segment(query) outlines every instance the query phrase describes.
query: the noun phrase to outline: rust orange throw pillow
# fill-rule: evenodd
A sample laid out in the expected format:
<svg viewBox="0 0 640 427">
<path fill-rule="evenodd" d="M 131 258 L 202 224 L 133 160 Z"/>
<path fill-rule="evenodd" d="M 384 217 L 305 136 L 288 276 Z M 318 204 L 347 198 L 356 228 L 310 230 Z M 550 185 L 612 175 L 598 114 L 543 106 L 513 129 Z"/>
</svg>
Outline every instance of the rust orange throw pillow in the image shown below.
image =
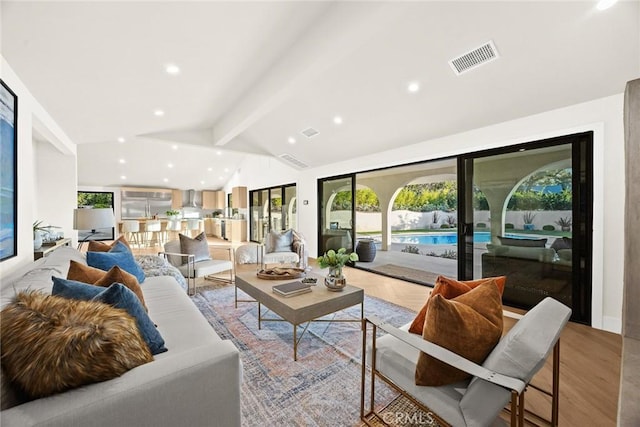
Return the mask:
<svg viewBox="0 0 640 427">
<path fill-rule="evenodd" d="M 85 265 L 72 260 L 67 275 L 67 279 L 98 286 L 107 287 L 114 283 L 121 283 L 134 292 L 142 304 L 144 308 L 148 311 L 140 284 L 135 276 L 125 271 L 118 266 L 114 266 L 106 272 L 103 270 Z"/>
<path fill-rule="evenodd" d="M 422 335 L 426 315 L 427 307 L 430 299 L 437 295 L 441 295 L 446 299 L 452 299 L 467 292 L 485 282 L 494 280 L 502 297 L 506 281 L 506 276 L 501 276 L 485 278 L 467 281 L 460 281 L 440 275 L 436 280 L 435 286 L 426 302 L 410 326 L 409 332 Z"/>
<path fill-rule="evenodd" d="M 431 298 L 427 312 L 423 335 L 424 339 L 447 349 L 478 364 L 482 363 L 501 338 L 503 326 L 501 295 L 493 280 L 484 282 L 468 292 L 449 300 L 438 294 Z M 454 383 L 470 377 L 470 375 L 426 354 L 421 352 L 416 366 L 415 377 L 415 385 L 428 386 L 439 386 Z"/>
<path fill-rule="evenodd" d="M 90 240 L 88 246 L 88 251 L 93 252 L 109 252 L 115 245 L 117 241 L 122 242 L 131 252 L 131 247 L 123 235 L 118 238 L 110 244 L 102 243 L 104 242 Z"/>
</svg>

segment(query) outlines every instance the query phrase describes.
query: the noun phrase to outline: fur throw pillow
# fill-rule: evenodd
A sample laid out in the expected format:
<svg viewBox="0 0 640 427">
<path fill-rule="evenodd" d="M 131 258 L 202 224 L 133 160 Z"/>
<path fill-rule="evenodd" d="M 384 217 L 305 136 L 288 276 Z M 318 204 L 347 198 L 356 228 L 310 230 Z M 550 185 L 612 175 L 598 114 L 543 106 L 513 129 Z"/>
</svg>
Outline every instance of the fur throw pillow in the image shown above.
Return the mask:
<svg viewBox="0 0 640 427">
<path fill-rule="evenodd" d="M 9 380 L 32 398 L 39 398 L 87 384 L 112 379 L 135 367 L 154 360 L 136 325 L 136 321 L 125 311 L 100 302 L 72 300 L 33 291 L 18 293 L 13 301 L 0 312 L 1 325 L 0 332 L 2 365 Z"/>
</svg>

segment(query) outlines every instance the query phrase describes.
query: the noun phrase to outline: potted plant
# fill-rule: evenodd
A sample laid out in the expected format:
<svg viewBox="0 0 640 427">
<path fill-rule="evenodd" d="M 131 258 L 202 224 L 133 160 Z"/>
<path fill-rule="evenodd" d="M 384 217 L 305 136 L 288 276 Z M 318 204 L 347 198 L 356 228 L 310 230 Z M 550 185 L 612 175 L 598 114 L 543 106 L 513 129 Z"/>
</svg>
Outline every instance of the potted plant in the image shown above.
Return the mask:
<svg viewBox="0 0 640 427">
<path fill-rule="evenodd" d="M 341 291 L 346 285 L 346 280 L 343 275 L 342 270 L 345 264 L 350 261 L 358 261 L 358 256 L 356 252 L 348 253 L 345 248 L 341 248 L 336 251 L 331 249 L 317 259 L 318 263 L 321 268 L 329 268 L 329 273 L 325 280 L 325 285 L 332 291 Z"/>
<path fill-rule="evenodd" d="M 177 219 L 177 218 L 180 213 L 179 211 L 175 210 L 168 210 L 165 212 L 167 217 L 169 220 L 173 220 Z"/>
<path fill-rule="evenodd" d="M 565 218 L 561 217 L 557 222 L 556 220 L 556 224 L 560 226 L 562 231 L 571 231 L 572 221 L 571 217 L 567 217 Z"/>
<path fill-rule="evenodd" d="M 535 219 L 536 214 L 531 212 L 526 212 L 523 214 L 524 230 L 533 230 L 535 229 L 535 225 L 533 223 L 534 217 Z"/>
</svg>

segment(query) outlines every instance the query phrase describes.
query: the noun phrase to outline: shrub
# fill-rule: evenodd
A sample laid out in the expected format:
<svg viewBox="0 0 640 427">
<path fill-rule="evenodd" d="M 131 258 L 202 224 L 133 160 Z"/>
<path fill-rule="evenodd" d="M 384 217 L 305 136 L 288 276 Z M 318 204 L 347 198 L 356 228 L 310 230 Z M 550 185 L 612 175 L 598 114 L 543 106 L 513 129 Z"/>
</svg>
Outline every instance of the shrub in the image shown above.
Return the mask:
<svg viewBox="0 0 640 427">
<path fill-rule="evenodd" d="M 454 250 L 445 250 L 440 256 L 440 257 L 448 259 L 457 259 L 457 252 Z"/>
<path fill-rule="evenodd" d="M 415 254 L 420 254 L 419 248 L 416 246 L 410 245 L 406 245 L 404 249 L 401 250 L 401 252 Z"/>
<path fill-rule="evenodd" d="M 484 228 L 488 227 L 486 225 L 486 223 L 480 222 L 476 224 L 476 227 L 479 228 Z"/>
<path fill-rule="evenodd" d="M 545 225 L 541 228 L 545 231 L 553 231 L 555 230 L 555 226 L 551 225 Z"/>
<path fill-rule="evenodd" d="M 452 228 L 453 228 L 456 226 L 457 220 L 455 216 L 453 215 L 448 215 L 446 221 L 448 225 Z"/>
<path fill-rule="evenodd" d="M 513 229 L 515 228 L 514 224 L 510 223 L 506 223 L 505 225 L 505 229 Z"/>
<path fill-rule="evenodd" d="M 448 229 L 451 227 L 449 226 L 451 225 L 444 223 L 440 225 L 440 228 L 443 229 Z"/>
</svg>

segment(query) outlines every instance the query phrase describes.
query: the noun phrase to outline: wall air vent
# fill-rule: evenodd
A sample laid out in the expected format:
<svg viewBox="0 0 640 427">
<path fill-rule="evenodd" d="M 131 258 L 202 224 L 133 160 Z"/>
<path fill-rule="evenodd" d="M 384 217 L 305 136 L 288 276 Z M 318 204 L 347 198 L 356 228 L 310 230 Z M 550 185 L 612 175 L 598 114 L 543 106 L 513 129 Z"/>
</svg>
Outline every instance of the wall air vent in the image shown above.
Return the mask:
<svg viewBox="0 0 640 427">
<path fill-rule="evenodd" d="M 454 71 L 456 75 L 459 75 L 470 70 L 499 58 L 499 54 L 492 40 L 480 46 L 449 61 L 449 64 Z"/>
<path fill-rule="evenodd" d="M 319 131 L 311 127 L 308 128 L 303 130 L 301 133 L 308 138 L 314 137 L 315 136 L 319 134 Z"/>
<path fill-rule="evenodd" d="M 303 169 L 308 168 L 308 165 L 289 154 L 284 153 L 278 156 L 280 159 L 299 169 Z"/>
</svg>

